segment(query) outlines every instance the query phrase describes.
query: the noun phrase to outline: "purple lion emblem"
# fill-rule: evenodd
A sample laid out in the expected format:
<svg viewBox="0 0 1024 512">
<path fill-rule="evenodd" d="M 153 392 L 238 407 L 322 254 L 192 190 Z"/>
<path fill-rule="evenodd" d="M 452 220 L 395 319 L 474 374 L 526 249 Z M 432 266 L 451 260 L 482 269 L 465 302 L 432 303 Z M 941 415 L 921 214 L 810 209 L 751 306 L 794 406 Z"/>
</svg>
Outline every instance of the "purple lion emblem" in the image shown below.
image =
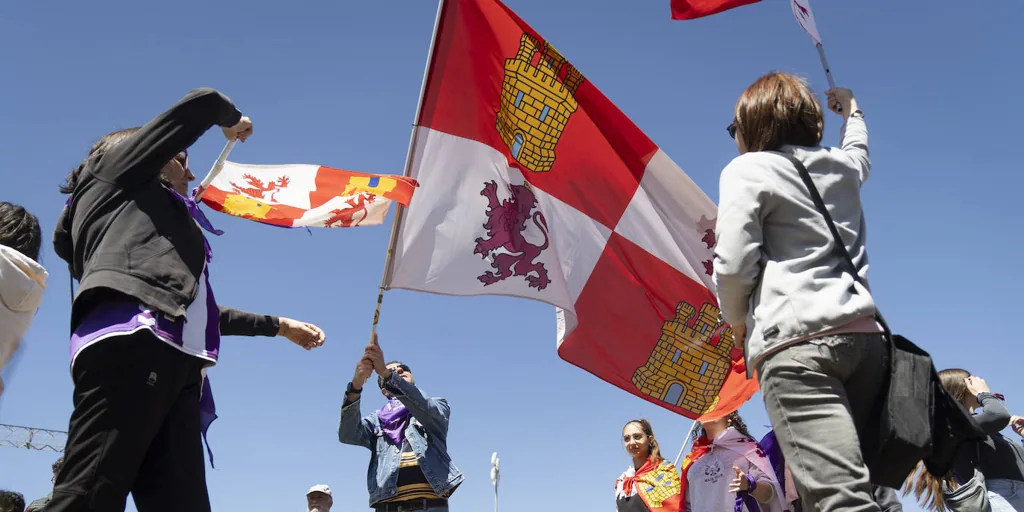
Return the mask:
<svg viewBox="0 0 1024 512">
<path fill-rule="evenodd" d="M 535 261 L 549 246 L 548 229 L 544 215 L 540 211 L 532 212 L 537 204 L 536 196 L 528 185 L 514 185 L 510 187 L 511 197 L 501 202 L 497 196 L 497 183 L 492 181 L 484 185 L 481 195 L 488 199 L 487 222 L 482 225 L 487 231 L 487 238 L 477 238 L 474 254 L 480 254 L 485 260 L 490 254 L 493 258 L 491 265 L 497 272 L 489 271 L 477 278 L 486 286 L 490 285 L 514 276 L 524 276 L 530 287 L 543 291 L 550 283 L 547 270 L 543 264 Z M 540 245 L 533 245 L 525 239 L 524 234 L 529 219 L 544 233 L 544 242 Z M 503 248 L 506 252 L 491 254 Z"/>
</svg>

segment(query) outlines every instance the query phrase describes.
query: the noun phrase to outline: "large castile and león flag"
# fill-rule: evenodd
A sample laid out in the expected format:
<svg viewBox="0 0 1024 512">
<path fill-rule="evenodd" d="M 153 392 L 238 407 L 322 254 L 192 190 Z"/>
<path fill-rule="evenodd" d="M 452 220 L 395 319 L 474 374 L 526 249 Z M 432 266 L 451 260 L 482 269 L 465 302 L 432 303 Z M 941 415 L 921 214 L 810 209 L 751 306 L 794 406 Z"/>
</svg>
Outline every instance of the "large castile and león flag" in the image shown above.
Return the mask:
<svg viewBox="0 0 1024 512">
<path fill-rule="evenodd" d="M 735 410 L 756 392 L 756 382 L 746 379 L 742 356 L 733 349 L 732 330 L 720 323 L 711 279 L 716 207 L 685 173 L 549 43 L 498 0 L 446 0 L 441 9 L 411 155 L 410 175 L 421 185 L 401 221 L 387 287 L 454 295 L 506 295 L 548 302 L 557 308 L 558 353 L 563 359 L 629 392 L 691 418 L 715 417 Z"/>
</svg>

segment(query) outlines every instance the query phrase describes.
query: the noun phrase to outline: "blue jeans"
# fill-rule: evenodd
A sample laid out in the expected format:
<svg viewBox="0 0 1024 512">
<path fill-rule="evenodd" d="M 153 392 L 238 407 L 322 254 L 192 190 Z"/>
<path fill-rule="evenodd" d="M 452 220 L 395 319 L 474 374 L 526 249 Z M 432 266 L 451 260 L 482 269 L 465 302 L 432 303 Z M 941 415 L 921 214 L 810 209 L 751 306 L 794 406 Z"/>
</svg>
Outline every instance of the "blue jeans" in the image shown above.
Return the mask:
<svg viewBox="0 0 1024 512">
<path fill-rule="evenodd" d="M 986 482 L 991 506 L 993 512 L 1024 512 L 1024 482 L 1020 481 L 1003 479 L 993 479 Z"/>
</svg>

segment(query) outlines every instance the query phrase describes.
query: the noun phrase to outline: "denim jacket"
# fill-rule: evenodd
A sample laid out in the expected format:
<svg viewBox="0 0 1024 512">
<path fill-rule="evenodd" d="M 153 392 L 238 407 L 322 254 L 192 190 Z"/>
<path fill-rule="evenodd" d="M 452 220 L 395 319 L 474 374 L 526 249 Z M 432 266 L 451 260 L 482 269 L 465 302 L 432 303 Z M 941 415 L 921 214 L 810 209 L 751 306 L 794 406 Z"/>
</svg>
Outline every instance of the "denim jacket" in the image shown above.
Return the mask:
<svg viewBox="0 0 1024 512">
<path fill-rule="evenodd" d="M 438 496 L 447 497 L 465 478 L 452 462 L 447 452 L 447 438 L 450 409 L 445 399 L 428 397 L 414 385 L 393 373 L 385 383 L 385 388 L 408 408 L 412 417 L 405 432 L 405 436 L 416 455 L 423 474 Z M 367 477 L 370 505 L 397 495 L 397 483 L 402 447 L 389 442 L 380 426 L 376 411 L 361 418 L 360 400 L 342 406 L 338 435 L 341 443 L 366 447 L 372 451 Z"/>
</svg>

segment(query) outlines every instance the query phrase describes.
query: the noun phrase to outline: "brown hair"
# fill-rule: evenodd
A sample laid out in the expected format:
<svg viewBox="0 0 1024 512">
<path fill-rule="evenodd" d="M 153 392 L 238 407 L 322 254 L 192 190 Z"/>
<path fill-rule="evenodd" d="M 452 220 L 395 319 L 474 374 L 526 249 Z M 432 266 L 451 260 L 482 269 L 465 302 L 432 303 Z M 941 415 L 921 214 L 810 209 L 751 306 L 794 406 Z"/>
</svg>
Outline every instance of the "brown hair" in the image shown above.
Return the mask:
<svg viewBox="0 0 1024 512">
<path fill-rule="evenodd" d="M 648 437 L 650 442 L 649 444 L 650 448 L 649 457 L 654 459 L 657 464 L 664 460 L 664 459 L 660 452 L 659 444 L 654 436 L 652 427 L 648 419 L 637 419 L 628 422 L 624 425 L 623 430 L 631 424 L 635 424 L 639 426 L 643 433 Z"/>
<path fill-rule="evenodd" d="M 71 194 L 77 185 L 80 175 L 89 160 L 99 157 L 130 136 L 139 130 L 138 126 L 109 133 L 93 144 L 85 160 L 68 174 L 65 184 L 60 187 L 60 192 L 64 194 Z"/>
<path fill-rule="evenodd" d="M 773 72 L 761 77 L 746 89 L 737 102 L 734 113 L 735 121 L 747 150 L 753 152 L 778 150 L 782 145 L 818 146 L 822 139 L 824 120 L 821 106 L 804 79 L 787 73 Z"/>
<path fill-rule="evenodd" d="M 908 477 L 903 486 L 903 496 L 913 493 L 918 502 L 927 508 L 939 512 L 947 510 L 943 494 L 943 488 L 956 489 L 959 485 L 951 472 L 943 476 L 935 476 L 928 471 L 923 462 L 919 462 L 916 468 Z M 953 368 L 938 372 L 939 378 L 944 389 L 955 399 L 962 404 L 968 394 L 966 379 L 972 375 L 964 369 Z"/>
</svg>

